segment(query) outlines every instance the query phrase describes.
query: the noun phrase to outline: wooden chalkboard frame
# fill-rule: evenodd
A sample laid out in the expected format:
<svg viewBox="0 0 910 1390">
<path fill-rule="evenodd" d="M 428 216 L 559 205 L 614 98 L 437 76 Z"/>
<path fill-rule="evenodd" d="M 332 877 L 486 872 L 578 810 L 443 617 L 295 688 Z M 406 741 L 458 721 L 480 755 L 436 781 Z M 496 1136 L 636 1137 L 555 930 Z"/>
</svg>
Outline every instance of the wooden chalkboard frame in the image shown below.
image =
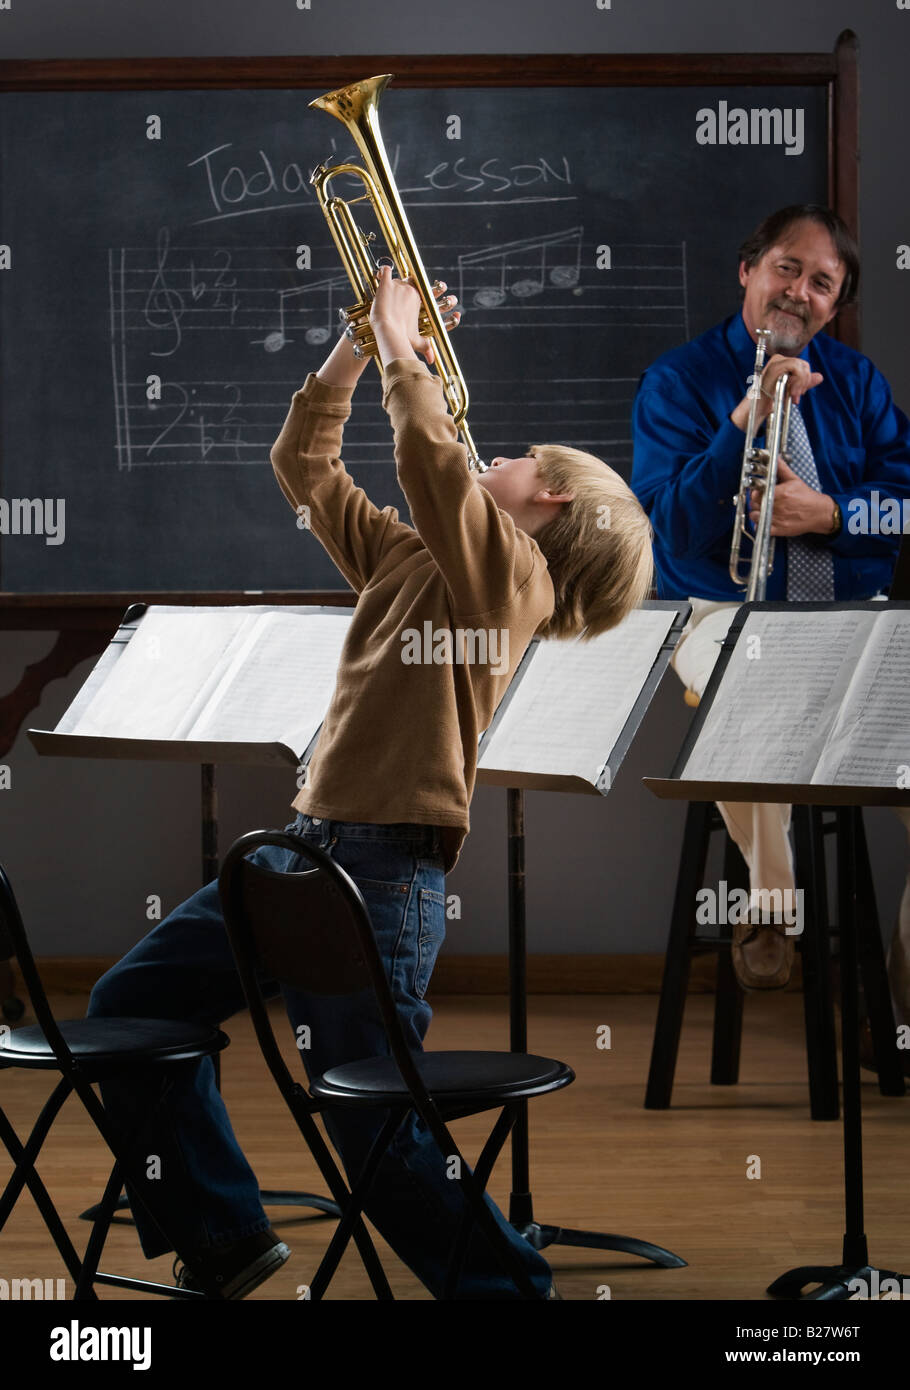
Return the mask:
<svg viewBox="0 0 910 1390">
<path fill-rule="evenodd" d="M 385 55 L 280 57 L 0 60 L 0 92 L 83 90 L 89 91 L 336 87 L 382 70 L 394 72 L 396 84 L 405 87 L 736 86 L 824 86 L 828 94 L 828 201 L 858 238 L 858 40 L 853 30 L 842 31 L 831 54 L 677 54 Z M 839 315 L 833 334 L 852 347 L 859 347 L 858 315 L 855 307 Z"/>
<path fill-rule="evenodd" d="M 828 201 L 858 237 L 858 41 L 852 30 L 841 33 L 831 53 L 682 54 L 378 55 L 279 57 L 0 60 L 0 92 L 83 90 L 95 91 L 260 88 L 331 88 L 379 71 L 392 71 L 402 87 L 732 86 L 821 86 L 826 89 L 828 118 Z M 130 599 L 189 603 L 302 602 L 301 592 L 250 597 L 241 593 L 170 593 L 162 594 L 40 594 L 0 594 L 0 628 L 61 630 L 58 661 L 53 653 L 40 664 L 42 681 L 62 674 L 79 659 L 103 648 L 112 621 Z M 850 346 L 859 347 L 859 317 L 855 307 L 840 314 L 832 332 Z M 351 603 L 351 593 L 341 590 L 306 595 L 306 602 Z M 23 715 L 18 708 L 10 721 L 3 715 L 6 698 L 0 701 L 0 743 L 5 743 Z M 27 699 L 34 697 L 36 681 L 34 667 Z M 70 653 L 63 638 L 76 645 Z"/>
</svg>

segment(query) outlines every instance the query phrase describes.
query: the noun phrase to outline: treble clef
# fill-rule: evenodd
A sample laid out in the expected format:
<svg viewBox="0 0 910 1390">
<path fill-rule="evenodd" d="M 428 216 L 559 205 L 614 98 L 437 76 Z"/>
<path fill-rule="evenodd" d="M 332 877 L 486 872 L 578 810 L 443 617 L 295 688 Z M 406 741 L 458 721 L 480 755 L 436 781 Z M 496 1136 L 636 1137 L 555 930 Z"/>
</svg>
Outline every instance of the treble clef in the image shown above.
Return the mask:
<svg viewBox="0 0 910 1390">
<path fill-rule="evenodd" d="M 170 238 L 168 228 L 164 227 L 159 230 L 157 242 L 157 271 L 145 303 L 144 317 L 151 328 L 172 328 L 176 339 L 169 350 L 163 351 L 150 350 L 150 355 L 159 356 L 172 355 L 179 348 L 182 336 L 180 322 L 185 310 L 185 304 L 182 295 L 167 284 L 164 273 L 168 255 Z"/>
</svg>

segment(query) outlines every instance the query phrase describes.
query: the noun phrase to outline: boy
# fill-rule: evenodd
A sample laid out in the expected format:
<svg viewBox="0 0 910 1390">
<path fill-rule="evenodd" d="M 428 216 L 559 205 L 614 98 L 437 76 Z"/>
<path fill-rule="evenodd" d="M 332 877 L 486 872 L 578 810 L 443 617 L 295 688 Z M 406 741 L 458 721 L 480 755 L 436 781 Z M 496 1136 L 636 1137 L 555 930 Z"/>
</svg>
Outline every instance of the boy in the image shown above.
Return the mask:
<svg viewBox="0 0 910 1390">
<path fill-rule="evenodd" d="M 304 788 L 295 800 L 297 834 L 326 849 L 357 883 L 366 901 L 409 1045 L 420 1050 L 432 1014 L 424 997 L 444 933 L 445 873 L 454 865 L 467 830 L 478 743 L 534 633 L 568 636 L 606 631 L 647 595 L 651 573 L 650 529 L 642 509 L 621 479 L 597 460 L 571 450 L 543 447 L 524 459 L 496 460 L 488 473 L 470 475 L 437 379 L 419 362 L 417 351 L 433 361 L 432 345 L 418 334 L 419 295 L 383 268 L 370 318 L 384 372 L 384 404 L 392 420 L 399 477 L 414 525 L 400 523 L 393 508 L 378 510 L 352 482 L 338 456 L 351 394 L 364 367 L 343 338 L 297 394 L 271 457 L 278 481 L 295 510 L 305 504 L 311 528 L 358 595 L 333 697 Z M 175 1084 L 156 1144 L 163 1176 L 140 1194 L 166 1225 L 170 1239 L 134 1204 L 143 1251 L 151 1258 L 176 1245 L 187 1254 L 181 1284 L 243 1298 L 289 1256 L 261 1208 L 257 1182 L 235 1140 L 207 1060 Z M 151 932 L 94 989 L 89 1013 L 221 1021 L 244 1006 L 214 886 L 208 885 Z M 446 1178 L 445 1161 L 417 1121 L 401 1128 L 378 1172 L 365 1213 L 406 1263 L 439 1298 L 463 1203 L 460 1187 Z M 352 999 L 325 999 L 282 989 L 292 1026 L 308 1025 L 312 1046 L 302 1054 L 309 1074 L 386 1051 L 381 1026 Z M 519 1293 L 484 1240 L 474 1232 L 458 1289 L 461 1298 L 517 1298 Z M 374 1116 L 334 1115 L 326 1125 L 351 1177 L 360 1168 L 379 1124 Z M 550 1297 L 551 1277 L 547 1262 L 488 1204 L 542 1298 Z M 134 1126 L 148 1101 L 108 1083 L 103 1098 L 117 1121 Z M 496 660 L 465 661 L 458 647 L 465 637 Z M 267 848 L 259 859 L 283 871 L 297 857 Z M 432 633 L 433 652 L 413 661 L 413 637 Z"/>
</svg>

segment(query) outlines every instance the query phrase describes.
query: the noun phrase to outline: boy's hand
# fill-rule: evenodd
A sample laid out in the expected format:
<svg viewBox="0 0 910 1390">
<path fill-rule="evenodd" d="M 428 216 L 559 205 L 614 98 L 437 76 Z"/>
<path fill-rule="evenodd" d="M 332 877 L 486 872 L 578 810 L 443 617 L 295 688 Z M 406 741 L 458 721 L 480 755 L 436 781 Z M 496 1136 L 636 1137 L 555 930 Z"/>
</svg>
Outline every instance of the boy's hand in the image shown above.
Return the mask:
<svg viewBox="0 0 910 1390">
<path fill-rule="evenodd" d="M 369 317 L 383 366 L 398 358 L 407 358 L 420 353 L 431 366 L 436 359 L 432 338 L 422 335 L 419 330 L 419 320 L 422 304 L 420 295 L 413 283 L 395 277 L 389 265 L 380 266 L 378 284 Z M 450 310 L 455 301 L 453 296 L 442 297 L 446 288 L 445 284 L 441 283 L 434 289 L 441 309 Z M 459 317 L 456 313 L 453 317 L 453 326 Z"/>
<path fill-rule="evenodd" d="M 337 340 L 328 356 L 316 374 L 323 384 L 354 389 L 369 361 L 368 356 L 358 359 L 355 355 L 351 344 L 346 336 L 342 335 Z"/>
</svg>

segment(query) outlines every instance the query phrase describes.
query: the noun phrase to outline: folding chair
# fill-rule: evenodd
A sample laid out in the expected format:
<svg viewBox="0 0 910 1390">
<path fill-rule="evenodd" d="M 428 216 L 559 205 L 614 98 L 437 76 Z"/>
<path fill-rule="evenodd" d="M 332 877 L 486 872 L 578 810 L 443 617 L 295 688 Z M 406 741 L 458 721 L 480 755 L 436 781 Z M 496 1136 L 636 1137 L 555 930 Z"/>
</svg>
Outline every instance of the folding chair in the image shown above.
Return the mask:
<svg viewBox="0 0 910 1390">
<path fill-rule="evenodd" d="M 171 1069 L 216 1054 L 229 1044 L 228 1036 L 216 1029 L 193 1023 L 143 1018 L 103 1018 L 55 1021 L 29 946 L 11 884 L 0 866 L 0 961 L 17 960 L 38 1024 L 0 1033 L 0 1069 L 21 1068 L 62 1073 L 61 1079 L 44 1106 L 24 1147 L 5 1113 L 0 1108 L 0 1136 L 16 1167 L 0 1198 L 0 1233 L 25 1186 L 29 1189 L 75 1285 L 74 1300 L 97 1299 L 96 1282 L 173 1298 L 204 1298 L 204 1294 L 97 1270 L 124 1178 L 130 1177 L 134 1201 L 142 1181 L 141 1155 L 146 1152 L 155 1117 L 171 1086 Z M 75 1091 L 115 1159 L 82 1259 L 78 1255 L 34 1165 L 62 1104 Z M 91 1085 L 103 1079 L 128 1077 L 151 1067 L 161 1070 L 161 1088 L 144 1129 L 128 1137 L 117 1133 Z"/>
<path fill-rule="evenodd" d="M 547 1058 L 504 1052 L 409 1052 L 363 898 L 351 877 L 322 850 L 288 832 L 258 831 L 244 835 L 230 848 L 220 872 L 220 888 L 225 919 L 259 1042 L 269 1067 L 343 1214 L 310 1287 L 310 1298 L 321 1299 L 353 1235 L 378 1297 L 393 1297 L 361 1218 L 376 1172 L 400 1125 L 414 1112 L 422 1119 L 446 1160 L 457 1158 L 458 1178 L 466 1203 L 442 1295 L 454 1299 L 473 1227 L 476 1222 L 524 1298 L 540 1298 L 482 1197 L 492 1168 L 525 1099 L 564 1087 L 574 1080 L 574 1072 L 564 1063 Z M 376 1056 L 334 1067 L 311 1081 L 309 1093 L 292 1077 L 277 1047 L 256 972 L 294 988 L 319 995 L 348 995 L 372 989 L 392 1056 Z M 370 1107 L 390 1111 L 358 1175 L 348 1190 L 312 1118 L 338 1109 Z M 444 1121 L 502 1108 L 472 1174 Z M 275 872 L 245 857 L 265 844 L 290 850 L 309 866 L 298 872 Z"/>
</svg>

